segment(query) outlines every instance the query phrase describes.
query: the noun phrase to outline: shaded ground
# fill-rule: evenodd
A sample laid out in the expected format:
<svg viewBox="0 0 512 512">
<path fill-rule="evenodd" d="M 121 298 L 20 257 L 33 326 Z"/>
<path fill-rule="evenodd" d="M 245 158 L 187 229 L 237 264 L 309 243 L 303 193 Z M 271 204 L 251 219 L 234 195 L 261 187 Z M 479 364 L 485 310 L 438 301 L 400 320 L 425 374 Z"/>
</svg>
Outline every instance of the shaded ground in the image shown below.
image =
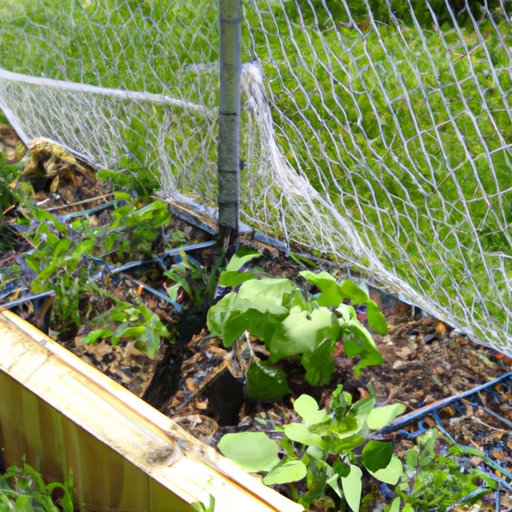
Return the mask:
<svg viewBox="0 0 512 512">
<path fill-rule="evenodd" d="M 255 402 L 246 398 L 242 383 L 246 353 L 226 351 L 219 339 L 210 337 L 204 329 L 204 311 L 194 310 L 186 293 L 181 293 L 178 300 L 189 313 L 179 316 L 172 306 L 143 286 L 148 286 L 165 294 L 173 282 L 162 276 L 162 270 L 148 264 L 119 274 L 119 278 L 105 281 L 109 293 L 128 302 L 136 295 L 172 329 L 172 342 L 162 346 L 152 360 L 136 348 L 133 341 L 124 341 L 116 347 L 104 342 L 86 346 L 81 340 L 88 332 L 82 329 L 65 335 L 53 333 L 61 343 L 77 355 L 170 416 L 202 440 L 214 444 L 224 432 L 239 430 L 260 430 L 281 425 L 293 418 L 290 399 L 272 403 Z M 381 291 L 372 290 L 373 297 L 382 307 L 390 329 L 386 336 L 375 335 L 376 342 L 385 359 L 383 366 L 364 368 L 358 379 L 352 372 L 354 362 L 344 356 L 341 344 L 335 355 L 337 371 L 329 385 L 322 389 L 312 389 L 305 385 L 301 369 L 289 363 L 284 364 L 294 396 L 306 391 L 325 405 L 335 385 L 340 384 L 356 398 L 366 395 L 368 383 L 374 386 L 379 405 L 401 401 L 412 411 L 491 380 L 511 370 L 510 361 L 494 351 L 471 342 L 467 338 L 443 323 Z M 34 199 L 49 210 L 67 213 L 96 206 L 109 199 L 111 193 L 96 181 L 93 170 L 83 163 L 67 158 L 58 158 L 43 144 L 41 152 L 30 156 L 28 167 L 41 183 Z M 499 460 L 512 458 L 512 435 L 489 415 L 479 416 L 469 409 L 465 417 L 449 422 L 454 436 L 461 444 L 489 450 Z M 11 242 L 8 248 L 4 243 L 0 259 L 0 268 L 4 282 L 0 286 L 1 302 L 12 300 L 19 292 L 18 288 L 6 289 L 8 264 L 29 248 L 21 232 L 10 231 Z M 278 252 L 261 247 L 264 256 L 257 262 L 270 275 L 296 279 L 301 267 Z M 180 239 L 188 244 L 209 240 L 209 234 L 174 217 L 162 239 L 169 240 L 174 229 L 184 235 Z M 0 149 L 5 148 L 9 159 L 14 160 L 24 153 L 15 134 L 7 126 L 0 126 Z M 254 339 L 247 338 L 245 346 L 265 358 L 265 348 Z M 104 223 L 109 209 L 89 214 L 89 223 Z M 499 414 L 512 422 L 512 410 L 505 395 Z M 193 252 L 192 256 L 208 264 L 213 256 L 206 250 Z M 329 269 L 336 275 L 340 271 L 328 263 L 319 261 L 317 269 Z M 30 319 L 35 312 L 30 307 L 17 310 L 19 314 Z M 10 205 L 4 212 L 7 225 L 16 215 Z M 107 309 L 109 305 L 99 301 L 95 306 L 98 314 Z"/>
</svg>

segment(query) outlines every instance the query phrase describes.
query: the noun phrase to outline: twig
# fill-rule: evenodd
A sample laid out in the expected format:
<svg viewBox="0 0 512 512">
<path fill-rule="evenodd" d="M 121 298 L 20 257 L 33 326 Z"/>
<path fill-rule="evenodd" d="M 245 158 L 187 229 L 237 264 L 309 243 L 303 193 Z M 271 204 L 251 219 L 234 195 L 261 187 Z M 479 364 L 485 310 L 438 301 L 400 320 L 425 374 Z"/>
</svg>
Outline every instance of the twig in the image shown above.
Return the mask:
<svg viewBox="0 0 512 512">
<path fill-rule="evenodd" d="M 82 204 L 86 204 L 97 200 L 105 199 L 109 197 L 114 195 L 114 193 L 108 193 L 102 195 L 91 198 L 88 198 L 71 204 L 63 205 L 52 207 L 47 209 L 48 212 L 51 212 L 82 205 Z"/>
</svg>

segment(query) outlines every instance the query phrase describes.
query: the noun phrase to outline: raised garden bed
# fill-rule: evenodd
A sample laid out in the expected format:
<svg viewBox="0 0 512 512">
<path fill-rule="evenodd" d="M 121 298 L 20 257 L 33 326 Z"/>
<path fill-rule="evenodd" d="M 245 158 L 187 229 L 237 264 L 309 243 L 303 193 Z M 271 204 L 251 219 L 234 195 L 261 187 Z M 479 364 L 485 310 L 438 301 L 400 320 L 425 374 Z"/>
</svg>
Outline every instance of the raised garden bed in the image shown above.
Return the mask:
<svg viewBox="0 0 512 512">
<path fill-rule="evenodd" d="M 79 510 L 113 510 L 140 512 L 145 511 L 193 511 L 192 505 L 197 502 L 208 504 L 212 495 L 219 510 L 227 511 L 297 511 L 301 508 L 255 480 L 192 436 L 179 426 L 94 368 L 85 363 L 26 322 L 9 312 L 0 313 L 0 443 L 3 464 L 9 465 L 26 458 L 29 463 L 38 467 L 47 479 L 64 480 L 72 470 L 76 503 Z"/>
<path fill-rule="evenodd" d="M 294 361 L 283 361 L 279 367 L 286 375 L 290 393 L 276 400 L 258 401 L 249 398 L 243 385 L 250 357 L 269 358 L 268 349 L 251 335 L 239 351 L 226 348 L 219 337 L 204 331 L 208 295 L 220 294 L 215 266 L 218 256 L 212 243 L 212 220 L 175 201 L 170 204 L 140 203 L 128 194 L 115 199 L 88 167 L 66 157 L 60 160 L 45 146 L 44 152 L 32 153 L 28 166 L 30 174 L 42 175 L 35 198 L 44 208 L 29 210 L 12 202 L 7 209 L 7 240 L 0 261 L 3 280 L 0 295 L 19 315 L 50 331 L 60 346 L 12 316 L 4 317 L 2 326 L 16 338 L 22 333 L 21 352 L 5 347 L 11 358 L 2 358 L 3 372 L 20 371 L 21 375 L 6 377 L 6 396 L 21 385 L 30 398 L 34 411 L 46 409 L 39 403 L 48 402 L 54 410 L 46 421 L 57 439 L 67 430 L 58 423 L 72 421 L 71 431 L 90 433 L 75 446 L 47 448 L 29 463 L 50 467 L 48 477 L 55 478 L 50 468 L 58 468 L 60 478 L 68 461 L 77 464 L 76 446 L 89 446 L 91 434 L 116 462 L 92 482 L 109 482 L 113 475 L 135 472 L 145 482 L 125 488 L 128 477 L 116 480 L 122 488 L 104 503 L 124 510 L 134 488 L 143 486 L 149 509 L 154 511 L 150 489 L 165 487 L 185 511 L 194 500 L 206 503 L 212 493 L 220 510 L 295 510 L 297 506 L 258 484 L 205 446 L 216 444 L 223 434 L 243 431 L 270 432 L 298 419 L 292 399 L 308 392 L 323 407 L 327 407 L 338 384 L 356 400 L 367 397 L 369 384 L 375 388 L 376 404 L 404 403 L 409 411 L 463 391 L 501 375 L 509 369 L 509 361 L 489 349 L 475 345 L 457 331 L 374 287 L 369 289 L 371 298 L 384 311 L 388 334 L 373 334 L 385 364 L 364 368 L 359 376 L 354 375 L 355 360 L 346 355 L 342 342 L 333 351 L 333 376 L 320 387 L 311 387 L 305 380 L 304 369 Z M 298 273 L 305 270 L 327 270 L 342 279 L 344 270 L 321 258 L 291 258 L 248 237 L 247 244 L 262 251 L 252 270 L 261 276 L 284 277 L 301 287 L 308 286 Z M 496 428 L 468 419 L 454 435 L 459 443 L 485 449 L 496 441 Z M 135 443 L 130 436 L 137 435 L 143 424 L 149 436 L 156 435 L 164 458 L 147 456 L 144 438 Z M 25 439 L 38 439 L 26 433 L 19 447 L 4 434 L 3 445 L 10 447 L 9 463 L 34 449 Z M 30 288 L 40 293 L 53 288 L 53 294 L 35 304 L 14 302 Z M 366 510 L 383 506 L 387 495 L 368 485 Z M 2 432 L 8 432 L 14 414 L 27 414 L 23 407 L 11 406 L 3 417 Z M 63 346 L 131 392 L 130 393 L 73 358 Z M 81 504 L 92 491 L 80 480 L 76 491 Z M 58 354 L 61 374 L 42 368 Z M 90 466 L 77 466 L 81 478 L 87 479 L 98 456 L 91 459 Z M 510 457 L 510 435 L 503 437 L 503 457 Z M 55 294 L 57 302 L 53 323 L 46 322 Z M 132 318 L 143 319 L 146 330 L 138 331 Z M 60 394 L 65 389 L 63 405 L 46 394 Z M 358 319 L 366 325 L 367 311 L 358 309 Z M 48 168 L 58 162 L 56 174 L 48 177 Z M 24 365 L 33 352 L 36 366 Z M 28 433 L 25 416 L 18 421 Z M 195 224 L 196 228 L 182 221 L 183 216 Z M 126 423 L 126 434 L 116 422 Z M 15 364 L 24 355 L 22 368 Z M 67 453 L 59 463 L 57 454 Z M 101 407 L 94 402 L 101 395 Z M 322 510 L 317 503 L 310 510 Z M 403 452 L 411 446 L 403 442 Z M 91 403 L 83 408 L 87 396 Z M 218 488 L 227 489 L 226 497 Z M 189 447 L 193 463 L 188 461 Z"/>
</svg>

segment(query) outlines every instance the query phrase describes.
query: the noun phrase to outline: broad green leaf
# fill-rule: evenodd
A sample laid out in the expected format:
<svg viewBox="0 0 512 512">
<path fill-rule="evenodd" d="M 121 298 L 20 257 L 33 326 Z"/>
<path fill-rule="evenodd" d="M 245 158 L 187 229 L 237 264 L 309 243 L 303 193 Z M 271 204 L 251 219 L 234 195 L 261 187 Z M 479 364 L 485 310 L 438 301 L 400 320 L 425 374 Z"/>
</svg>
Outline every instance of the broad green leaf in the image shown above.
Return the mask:
<svg viewBox="0 0 512 512">
<path fill-rule="evenodd" d="M 128 304 L 124 302 L 120 302 L 114 310 L 110 312 L 110 318 L 114 321 L 118 322 L 122 322 L 126 320 L 128 314 L 129 308 L 127 308 Z M 116 308 L 118 307 L 119 309 Z"/>
<path fill-rule="evenodd" d="M 247 471 L 252 472 L 268 471 L 279 462 L 278 452 L 279 448 L 276 442 L 270 439 L 262 432 L 245 432 L 241 433 L 225 434 L 218 443 L 218 448 L 221 453 L 235 462 Z"/>
<path fill-rule="evenodd" d="M 392 455 L 391 459 L 387 467 L 378 470 L 374 472 L 369 470 L 370 474 L 378 480 L 391 485 L 396 485 L 401 477 L 403 476 L 403 467 L 401 462 L 399 458 L 394 455 Z"/>
<path fill-rule="evenodd" d="M 95 247 L 97 242 L 94 240 L 84 240 L 75 246 L 73 250 L 73 255 L 76 256 L 81 256 L 89 251 L 92 252 Z"/>
<path fill-rule="evenodd" d="M 162 201 L 158 200 L 150 203 L 139 209 L 134 211 L 132 215 L 133 215 L 138 222 L 150 220 L 157 220 L 159 226 L 170 220 L 171 214 L 166 205 Z"/>
<path fill-rule="evenodd" d="M 354 373 L 358 378 L 361 374 L 361 370 L 369 366 L 376 366 L 383 363 L 384 359 L 379 351 L 361 343 L 361 340 L 357 340 L 353 338 L 344 340 L 343 346 L 345 350 L 345 354 L 349 357 L 359 356 L 360 358 L 358 363 L 354 367 Z"/>
<path fill-rule="evenodd" d="M 148 329 L 135 344 L 136 348 L 144 351 L 148 356 L 148 357 L 153 358 L 160 345 L 160 337 L 153 329 Z"/>
<path fill-rule="evenodd" d="M 91 332 L 86 336 L 81 339 L 82 342 L 86 344 L 91 344 L 95 342 L 99 339 L 108 337 L 112 335 L 112 331 L 107 329 L 99 329 Z"/>
<path fill-rule="evenodd" d="M 334 475 L 327 479 L 327 485 L 331 487 L 335 492 L 338 496 L 340 498 L 344 497 L 343 496 L 343 492 L 341 486 L 341 479 L 339 475 L 338 474 L 334 474 Z"/>
<path fill-rule="evenodd" d="M 349 464 L 344 463 L 341 459 L 336 459 L 338 460 L 335 460 L 332 466 L 335 473 L 340 477 L 347 477 L 351 469 Z"/>
<path fill-rule="evenodd" d="M 14 510 L 17 512 L 33 512 L 34 509 L 32 496 L 26 495 L 22 495 L 17 497 L 13 508 L 11 509 L 11 505 L 5 510 Z"/>
<path fill-rule="evenodd" d="M 267 485 L 290 483 L 301 480 L 306 477 L 307 471 L 306 465 L 300 460 L 292 460 L 278 465 L 271 470 L 263 479 L 263 483 Z"/>
<path fill-rule="evenodd" d="M 374 408 L 369 414 L 367 421 L 368 427 L 372 430 L 378 430 L 382 428 L 387 425 L 406 410 L 405 404 L 397 403 Z"/>
<path fill-rule="evenodd" d="M 230 347 L 239 336 L 246 330 L 264 341 L 270 340 L 274 332 L 275 327 L 280 324 L 280 319 L 284 317 L 289 311 L 284 307 L 276 304 L 272 306 L 269 305 L 267 310 L 260 311 L 257 306 L 253 301 L 242 298 L 236 293 L 229 293 L 220 301 L 208 310 L 207 319 L 207 325 L 210 332 L 221 337 L 225 346 Z"/>
<path fill-rule="evenodd" d="M 386 319 L 384 315 L 380 310 L 377 304 L 372 300 L 368 300 L 367 305 L 367 315 L 368 325 L 375 330 L 378 334 L 385 335 L 387 332 L 387 323 Z"/>
<path fill-rule="evenodd" d="M 348 298 L 353 303 L 357 305 L 366 303 L 368 299 L 368 295 L 367 286 L 359 285 L 353 281 L 349 280 L 345 280 L 340 283 L 341 290 L 342 296 Z"/>
<path fill-rule="evenodd" d="M 361 456 L 364 466 L 371 471 L 377 471 L 380 469 L 387 467 L 391 459 L 393 452 L 393 447 L 392 443 L 374 440 L 370 440 L 363 448 Z"/>
<path fill-rule="evenodd" d="M 324 453 L 323 450 L 317 447 L 309 445 L 306 451 L 306 454 L 312 458 L 323 461 L 324 457 Z"/>
<path fill-rule="evenodd" d="M 336 419 L 340 421 L 345 417 L 347 412 L 352 404 L 352 396 L 348 393 L 343 391 L 343 388 L 341 384 L 338 384 L 335 390 L 332 392 L 329 407 L 329 413 Z"/>
<path fill-rule="evenodd" d="M 389 512 L 400 512 L 400 507 L 401 501 L 400 497 L 398 497 L 394 499 L 390 507 Z"/>
<path fill-rule="evenodd" d="M 301 363 L 306 370 L 305 378 L 308 383 L 314 386 L 321 386 L 327 383 L 331 378 L 335 370 L 335 364 L 332 355 L 336 339 L 324 339 L 313 352 L 308 352 L 304 353 L 301 359 Z"/>
<path fill-rule="evenodd" d="M 131 202 L 133 199 L 133 198 L 128 192 L 120 191 L 116 191 L 118 192 L 114 192 L 114 195 L 115 199 L 120 200 Z"/>
<path fill-rule="evenodd" d="M 248 302 L 243 309 L 236 293 L 230 293 L 225 296 L 216 304 L 209 308 L 207 315 L 207 327 L 211 334 L 217 335 L 222 339 L 225 346 L 230 347 L 234 342 L 246 329 L 246 322 L 243 316 L 245 312 L 251 306 Z"/>
<path fill-rule="evenodd" d="M 301 494 L 298 503 L 303 506 L 306 510 L 310 510 L 311 505 L 315 500 L 320 500 L 326 505 L 325 510 L 331 510 L 335 509 L 334 503 L 330 498 L 326 498 L 325 488 L 328 477 L 329 479 L 333 474 L 332 468 L 324 460 L 314 459 L 304 459 L 308 467 L 308 471 L 306 477 L 306 485 L 307 491 Z"/>
<path fill-rule="evenodd" d="M 313 425 L 327 421 L 329 417 L 327 413 L 324 409 L 320 409 L 315 399 L 309 395 L 303 394 L 295 400 L 293 405 L 294 409 L 301 417 L 304 421 L 306 425 Z"/>
<path fill-rule="evenodd" d="M 253 279 L 242 284 L 238 293 L 229 293 L 220 301 L 209 309 L 207 319 L 208 328 L 212 334 L 217 334 L 222 338 L 225 346 L 229 347 L 246 330 L 265 341 L 269 341 L 273 334 L 275 325 L 288 314 L 289 309 L 282 305 L 285 296 L 290 294 L 294 288 L 290 280 L 284 279 Z"/>
<path fill-rule="evenodd" d="M 126 309 L 125 312 L 128 316 L 129 321 L 137 321 L 139 318 L 140 313 L 141 315 L 141 309 L 133 307 Z"/>
<path fill-rule="evenodd" d="M 268 312 L 272 313 L 276 311 L 276 306 L 282 307 L 283 300 L 285 296 L 293 291 L 294 287 L 293 283 L 287 279 L 280 279 L 269 278 L 265 279 L 256 279 L 248 281 L 242 284 L 238 293 L 239 297 L 246 299 L 253 304 L 253 308 L 263 312 Z M 277 308 L 278 312 L 281 309 Z"/>
<path fill-rule="evenodd" d="M 243 323 L 245 329 L 259 339 L 263 341 L 268 345 L 273 336 L 275 331 L 281 323 L 280 318 L 283 318 L 279 315 L 272 315 L 253 310 L 249 310 L 237 320 L 238 324 Z"/>
<path fill-rule="evenodd" d="M 146 326 L 144 325 L 129 327 L 124 324 L 116 329 L 114 333 L 114 337 L 125 338 L 130 338 L 137 337 L 143 334 L 146 330 Z"/>
<path fill-rule="evenodd" d="M 350 473 L 345 477 L 341 478 L 344 497 L 353 512 L 359 512 L 362 488 L 362 473 L 361 469 L 354 465 L 351 465 Z"/>
<path fill-rule="evenodd" d="M 362 368 L 373 365 L 378 365 L 385 361 L 377 348 L 373 339 L 368 331 L 358 322 L 350 322 L 342 327 L 348 334 L 343 336 L 345 353 L 349 357 L 360 356 L 360 360 L 354 368 L 355 375 L 359 376 Z"/>
<path fill-rule="evenodd" d="M 273 337 L 270 342 L 269 347 L 271 354 L 271 360 L 275 361 L 284 357 L 288 357 L 306 352 L 313 352 L 324 339 L 332 340 L 338 338 L 340 328 L 336 319 L 329 309 L 322 307 L 315 309 L 310 313 L 302 310 L 298 307 L 294 307 L 280 325 L 277 326 Z"/>
<path fill-rule="evenodd" d="M 417 446 L 419 447 L 418 458 L 418 462 L 420 467 L 425 467 L 429 465 L 435 459 L 436 455 L 435 446 L 440 434 L 436 429 L 431 429 L 422 435 L 417 438 Z"/>
<path fill-rule="evenodd" d="M 407 469 L 414 471 L 416 470 L 418 463 L 418 449 L 412 448 L 414 449 L 411 449 L 407 450 L 405 458 Z"/>
<path fill-rule="evenodd" d="M 248 262 L 260 256 L 260 254 L 258 251 L 250 249 L 251 250 L 241 250 L 237 252 L 234 256 L 232 256 L 226 267 L 226 272 L 237 272 Z"/>
<path fill-rule="evenodd" d="M 314 273 L 310 271 L 303 271 L 298 274 L 317 287 L 321 293 L 315 300 L 321 306 L 325 306 L 329 307 L 334 306 L 338 306 L 341 302 L 343 298 L 340 288 L 336 280 L 332 275 L 325 271 L 318 273 Z"/>
<path fill-rule="evenodd" d="M 169 297 L 172 301 L 176 301 L 181 287 L 181 285 L 177 283 L 167 288 L 167 293 Z"/>
<path fill-rule="evenodd" d="M 369 415 L 373 411 L 375 406 L 376 400 L 374 395 L 369 395 L 359 400 L 353 404 L 349 412 L 356 415 L 360 421 L 365 421 Z"/>
<path fill-rule="evenodd" d="M 378 352 L 377 347 L 373 338 L 367 329 L 357 320 L 352 320 L 341 327 L 351 334 L 351 338 L 352 338 L 359 342 L 360 346 L 365 350 L 372 350 Z M 353 356 L 351 354 L 349 357 Z"/>
<path fill-rule="evenodd" d="M 342 326 L 357 320 L 357 314 L 353 306 L 345 304 L 340 304 L 335 310 L 336 313 L 339 319 L 340 325 Z"/>
<path fill-rule="evenodd" d="M 225 271 L 220 274 L 218 283 L 222 286 L 229 287 L 236 287 L 247 281 L 256 278 L 253 274 L 249 272 Z"/>
<path fill-rule="evenodd" d="M 122 323 L 122 324 L 118 326 L 116 330 L 113 334 L 111 340 L 111 345 L 115 345 L 119 344 L 122 333 L 129 327 L 129 323 Z"/>
<path fill-rule="evenodd" d="M 309 445 L 314 446 L 318 448 L 323 449 L 325 445 L 324 441 L 320 435 L 312 433 L 304 424 L 296 423 L 291 423 L 284 426 L 284 431 L 286 436 L 293 441 L 301 443 L 305 445 Z"/>
<path fill-rule="evenodd" d="M 71 241 L 69 238 L 65 238 L 61 240 L 60 240 L 53 250 L 52 261 L 56 261 L 62 253 L 64 253 L 68 251 L 71 246 Z"/>
<path fill-rule="evenodd" d="M 335 454 L 341 455 L 345 454 L 358 448 L 364 444 L 367 440 L 367 433 L 359 434 L 361 430 L 360 426 L 356 425 L 355 428 L 342 432 L 336 432 L 336 438 L 330 438 L 329 443 L 326 449 L 330 454 L 337 455 Z"/>
<path fill-rule="evenodd" d="M 286 375 L 282 369 L 274 366 L 270 363 L 262 361 L 256 361 L 250 365 L 247 375 L 247 392 L 250 397 L 257 400 L 275 400 L 281 398 L 291 392 L 287 383 Z"/>
</svg>

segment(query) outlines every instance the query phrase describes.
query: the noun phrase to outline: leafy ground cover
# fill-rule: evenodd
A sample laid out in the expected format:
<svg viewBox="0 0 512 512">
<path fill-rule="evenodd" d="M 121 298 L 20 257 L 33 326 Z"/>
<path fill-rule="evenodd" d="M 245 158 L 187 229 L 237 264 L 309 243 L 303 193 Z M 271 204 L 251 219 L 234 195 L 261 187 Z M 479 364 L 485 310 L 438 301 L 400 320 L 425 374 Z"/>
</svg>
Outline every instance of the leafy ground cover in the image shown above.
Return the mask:
<svg viewBox="0 0 512 512">
<path fill-rule="evenodd" d="M 8 468 L 0 476 L 0 508 L 7 511 L 60 512 L 70 512 L 74 510 L 72 498 L 72 479 L 70 475 L 64 483 L 55 482 L 45 483 L 40 473 L 28 464 L 24 463 L 22 468 L 14 466 Z"/>
<path fill-rule="evenodd" d="M 343 498 L 350 509 L 373 510 L 386 504 L 390 510 L 439 510 L 430 491 L 452 479 L 443 504 L 456 501 L 480 486 L 479 459 L 449 448 L 431 434 L 415 443 L 394 439 L 408 477 L 390 499 L 396 481 L 387 476 L 384 491 L 368 478 L 369 470 L 376 474 L 391 462 L 387 439 L 368 442 L 366 436 L 382 424 L 379 411 L 395 408 L 388 420 L 403 409 L 412 410 L 486 381 L 508 370 L 508 362 L 492 351 L 474 345 L 450 327 L 380 291 L 352 287 L 330 263 L 297 256 L 290 260 L 271 248 L 259 247 L 260 256 L 249 250 L 231 262 L 220 276 L 208 233 L 186 224 L 172 215 L 166 205 L 138 189 L 138 196 L 126 192 L 138 186 L 128 172 L 119 176 L 106 172 L 83 197 L 82 182 L 62 179 L 69 174 L 87 172 L 68 158 L 34 195 L 19 164 L 4 169 L 1 182 L 6 203 L 3 208 L 0 297 L 4 303 L 27 291 L 53 290 L 57 297 L 50 329 L 53 336 L 72 351 L 174 419 L 205 442 L 226 447 L 226 435 L 237 432 L 267 437 L 274 458 L 263 468 L 268 482 L 313 510 L 334 510 Z M 491 417 L 473 419 L 470 414 L 463 421 L 455 422 L 453 435 L 462 444 L 510 455 L 510 433 L 500 431 Z M 327 320 L 320 340 L 312 332 L 294 335 L 294 328 L 309 315 L 315 325 L 324 316 Z M 336 445 L 334 426 L 349 425 L 357 418 L 358 426 L 345 445 Z M 27 305 L 16 312 L 34 321 L 44 308 Z M 12 131 L 3 141 L 12 156 L 17 144 Z M 48 154 L 39 163 L 44 174 L 56 161 Z M 466 473 L 456 473 L 461 461 L 469 465 Z M 481 510 L 494 510 L 494 504 L 483 500 Z M 349 296 L 358 309 L 339 302 Z M 32 170 L 33 155 L 28 154 L 24 164 Z M 306 480 L 294 483 L 290 471 Z M 314 344 L 315 350 L 303 350 L 305 342 Z M 193 245 L 196 249 L 186 253 L 179 248 Z M 217 292 L 216 306 L 206 311 Z M 352 344 L 338 342 L 342 333 Z M 275 468 L 275 446 L 281 455 Z M 115 194 L 119 181 L 125 192 Z M 268 324 L 262 333 L 263 313 Z M 239 285 L 238 294 L 228 288 Z M 331 424 L 331 414 L 340 419 Z"/>
</svg>

